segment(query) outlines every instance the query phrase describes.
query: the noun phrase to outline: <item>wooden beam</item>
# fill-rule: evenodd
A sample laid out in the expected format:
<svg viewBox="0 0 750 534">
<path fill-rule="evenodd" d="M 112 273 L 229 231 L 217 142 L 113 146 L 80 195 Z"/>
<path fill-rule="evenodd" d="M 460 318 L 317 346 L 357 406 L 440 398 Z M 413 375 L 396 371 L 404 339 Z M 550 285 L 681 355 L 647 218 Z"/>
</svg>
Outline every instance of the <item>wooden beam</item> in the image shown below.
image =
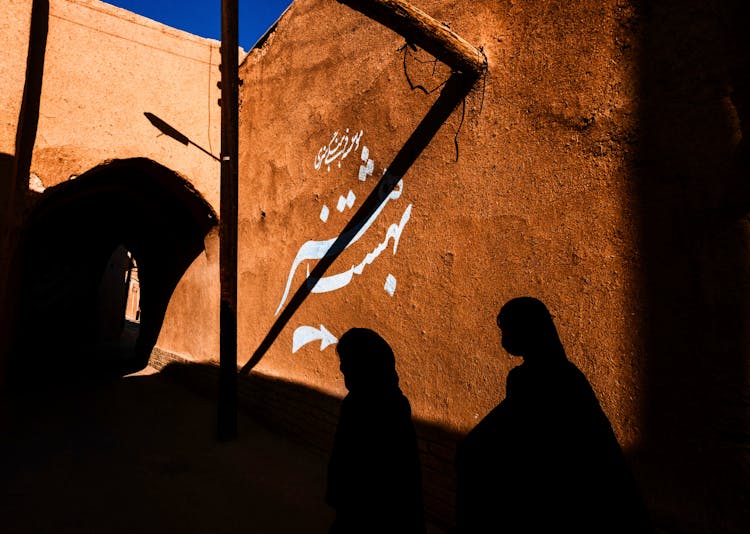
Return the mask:
<svg viewBox="0 0 750 534">
<path fill-rule="evenodd" d="M 487 69 L 487 61 L 482 52 L 462 38 L 446 26 L 419 9 L 402 0 L 337 0 L 380 23 L 406 38 L 407 42 L 417 45 L 456 71 L 479 76 Z"/>
</svg>

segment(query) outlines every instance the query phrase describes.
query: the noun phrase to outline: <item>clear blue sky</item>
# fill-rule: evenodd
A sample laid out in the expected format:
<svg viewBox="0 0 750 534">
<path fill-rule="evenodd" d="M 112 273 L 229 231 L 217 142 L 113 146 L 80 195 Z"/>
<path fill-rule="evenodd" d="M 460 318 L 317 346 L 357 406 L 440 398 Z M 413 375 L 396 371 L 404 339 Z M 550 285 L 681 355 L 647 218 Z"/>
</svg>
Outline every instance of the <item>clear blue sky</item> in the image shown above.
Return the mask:
<svg viewBox="0 0 750 534">
<path fill-rule="evenodd" d="M 221 0 L 104 0 L 108 3 L 128 10 L 176 28 L 204 37 L 220 40 L 221 26 Z M 239 10 L 239 46 L 248 51 L 262 35 L 292 2 L 292 0 L 238 0 Z"/>
</svg>

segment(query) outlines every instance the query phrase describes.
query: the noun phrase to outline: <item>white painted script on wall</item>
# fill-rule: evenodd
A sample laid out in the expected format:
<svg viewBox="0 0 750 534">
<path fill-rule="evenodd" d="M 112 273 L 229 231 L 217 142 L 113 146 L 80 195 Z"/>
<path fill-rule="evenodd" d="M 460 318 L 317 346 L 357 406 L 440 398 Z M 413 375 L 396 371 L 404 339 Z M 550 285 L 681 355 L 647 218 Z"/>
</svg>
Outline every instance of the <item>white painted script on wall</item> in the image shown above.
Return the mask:
<svg viewBox="0 0 750 534">
<path fill-rule="evenodd" d="M 358 263 L 340 272 L 320 278 L 316 281 L 310 280 L 310 262 L 323 259 L 336 241 L 337 237 L 320 240 L 308 240 L 300 246 L 290 267 L 282 295 L 274 315 L 280 313 L 288 298 L 295 275 L 301 264 L 306 263 L 307 283 L 311 293 L 325 293 L 343 289 L 351 283 L 355 275 L 363 275 L 366 267 L 374 262 L 392 245 L 392 254 L 396 254 L 404 229 L 411 217 L 412 205 L 408 204 L 403 210 L 399 220 L 390 224 L 377 246 L 365 254 Z M 342 168 L 342 162 L 353 152 L 358 153 L 361 144 L 360 161 L 356 174 L 356 180 L 363 181 L 374 174 L 375 162 L 370 156 L 370 149 L 363 144 L 364 131 L 360 130 L 352 136 L 347 128 L 342 134 L 340 130 L 335 131 L 327 144 L 319 149 L 314 159 L 314 168 L 317 172 L 325 166 L 328 173 L 333 163 L 338 168 Z M 321 324 L 319 328 L 306 325 L 300 326 L 294 331 L 292 352 L 296 353 L 299 349 L 308 344 L 320 341 L 320 351 L 338 342 L 337 338 Z M 368 232 L 390 202 L 400 200 L 404 190 L 403 180 L 399 180 L 396 186 L 352 237 L 346 247 L 350 247 Z M 341 213 L 348 209 L 354 208 L 357 198 L 353 191 L 347 187 L 348 192 L 339 196 L 336 203 L 336 210 Z M 392 297 L 396 290 L 397 281 L 393 275 L 389 274 L 383 287 L 386 293 Z M 318 217 L 323 223 L 327 223 L 331 214 L 331 209 L 324 204 Z"/>
</svg>

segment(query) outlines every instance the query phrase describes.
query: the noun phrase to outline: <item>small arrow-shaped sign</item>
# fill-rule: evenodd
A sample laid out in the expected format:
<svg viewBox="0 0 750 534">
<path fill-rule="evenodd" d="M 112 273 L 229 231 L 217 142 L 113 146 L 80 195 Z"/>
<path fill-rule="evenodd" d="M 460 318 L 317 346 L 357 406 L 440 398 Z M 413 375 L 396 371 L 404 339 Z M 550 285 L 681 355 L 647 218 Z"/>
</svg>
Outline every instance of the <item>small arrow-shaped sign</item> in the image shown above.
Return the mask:
<svg viewBox="0 0 750 534">
<path fill-rule="evenodd" d="M 338 339 L 332 334 L 322 325 L 320 325 L 320 330 L 310 326 L 300 326 L 294 331 L 293 338 L 293 345 L 292 352 L 295 353 L 302 347 L 317 340 L 321 340 L 320 350 L 322 351 L 329 346 L 338 342 Z"/>
</svg>

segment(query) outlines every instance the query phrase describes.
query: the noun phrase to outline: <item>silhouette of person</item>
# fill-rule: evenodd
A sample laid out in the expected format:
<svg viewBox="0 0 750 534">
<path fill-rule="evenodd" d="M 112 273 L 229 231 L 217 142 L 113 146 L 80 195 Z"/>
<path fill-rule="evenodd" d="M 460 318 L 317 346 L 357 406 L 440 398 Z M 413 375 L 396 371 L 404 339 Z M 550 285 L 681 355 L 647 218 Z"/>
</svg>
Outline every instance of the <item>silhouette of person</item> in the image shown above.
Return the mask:
<svg viewBox="0 0 750 534">
<path fill-rule="evenodd" d="M 549 311 L 541 301 L 530 297 L 520 297 L 505 303 L 496 319 L 502 333 L 502 346 L 511 355 L 523 358 L 523 363 L 510 371 L 506 385 L 506 398 L 485 417 L 460 443 L 457 450 L 457 533 L 492 532 L 516 533 L 520 532 L 633 533 L 650 532 L 647 513 L 610 424 L 586 378 L 567 358 Z"/>
<path fill-rule="evenodd" d="M 338 342 L 337 350 L 348 393 L 341 405 L 339 421 L 329 462 L 326 501 L 336 512 L 336 517 L 330 529 L 330 534 L 355 533 L 425 533 L 422 496 L 421 473 L 415 430 L 411 418 L 410 404 L 399 388 L 393 351 L 384 339 L 372 330 L 356 328 L 346 332 Z"/>
</svg>

